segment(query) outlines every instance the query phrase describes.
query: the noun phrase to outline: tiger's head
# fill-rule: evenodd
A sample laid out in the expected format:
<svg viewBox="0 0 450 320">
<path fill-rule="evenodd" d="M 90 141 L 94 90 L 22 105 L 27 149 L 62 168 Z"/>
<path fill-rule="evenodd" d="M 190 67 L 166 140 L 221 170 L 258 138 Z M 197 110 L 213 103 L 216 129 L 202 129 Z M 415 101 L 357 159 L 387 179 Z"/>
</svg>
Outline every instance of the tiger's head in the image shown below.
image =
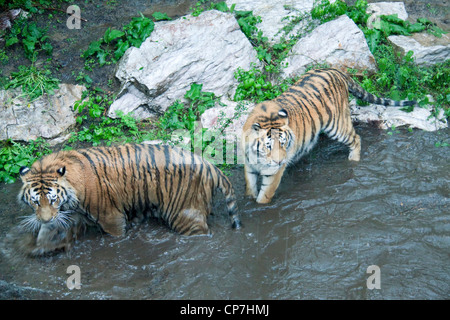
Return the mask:
<svg viewBox="0 0 450 320">
<path fill-rule="evenodd" d="M 289 126 L 289 116 L 287 111 L 279 107 L 279 105 L 269 102 L 265 102 L 257 105 L 248 119 L 244 127 L 244 135 L 245 133 L 244 143 L 245 153 L 248 164 L 265 168 L 270 171 L 275 171 L 288 162 L 290 158 L 290 153 L 294 137 L 293 133 Z"/>
<path fill-rule="evenodd" d="M 18 196 L 19 201 L 29 206 L 34 210 L 34 214 L 25 217 L 21 223 L 22 229 L 35 233 L 39 231 L 44 224 L 53 225 L 59 229 L 67 229 L 71 227 L 72 218 L 70 208 L 73 207 L 73 192 L 65 177 L 66 173 L 66 166 L 49 166 L 43 167 L 42 162 L 38 161 L 31 168 L 27 167 L 21 167 L 19 172 L 23 185 Z"/>
</svg>

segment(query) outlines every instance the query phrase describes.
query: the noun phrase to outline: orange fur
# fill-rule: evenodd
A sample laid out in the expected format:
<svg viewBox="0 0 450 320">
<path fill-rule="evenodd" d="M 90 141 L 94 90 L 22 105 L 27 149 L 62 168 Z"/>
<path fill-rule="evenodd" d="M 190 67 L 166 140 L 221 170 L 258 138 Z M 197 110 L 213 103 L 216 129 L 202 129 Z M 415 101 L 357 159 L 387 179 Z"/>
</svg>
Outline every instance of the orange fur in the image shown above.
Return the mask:
<svg viewBox="0 0 450 320">
<path fill-rule="evenodd" d="M 29 204 L 35 211 L 36 226 L 40 227 L 57 220 L 59 216 L 64 215 L 69 227 L 73 227 L 72 220 L 81 215 L 85 221 L 100 225 L 104 232 L 117 236 L 123 235 L 129 220 L 136 217 L 143 218 L 150 216 L 161 218 L 172 229 L 181 234 L 190 235 L 210 233 L 207 223 L 207 217 L 211 211 L 212 197 L 218 187 L 225 195 L 232 226 L 235 228 L 240 226 L 234 192 L 230 181 L 218 168 L 196 155 L 177 148 L 167 146 L 139 145 L 125 145 L 116 147 L 101 147 L 78 150 L 62 151 L 47 156 L 33 164 L 31 168 L 21 168 L 21 175 L 23 186 L 19 194 L 19 200 Z M 56 228 L 60 233 L 65 224 L 61 222 L 62 228 Z M 73 237 L 63 234 L 59 238 Z M 60 246 L 60 238 L 54 246 Z"/>
<path fill-rule="evenodd" d="M 279 185 L 286 166 L 295 161 L 311 150 L 317 141 L 319 135 L 322 131 L 331 138 L 343 143 L 350 148 L 349 160 L 360 161 L 360 137 L 356 134 L 350 117 L 349 100 L 349 92 L 363 100 L 379 104 L 400 106 L 413 105 L 416 101 L 395 101 L 377 97 L 367 92 L 347 75 L 335 69 L 317 69 L 307 73 L 282 95 L 272 100 L 263 102 L 255 106 L 245 123 L 243 129 L 242 145 L 245 157 L 244 167 L 246 184 L 246 194 L 256 199 L 257 203 L 269 203 L 273 197 Z M 262 176 L 261 188 L 258 192 L 257 182 L 258 176 Z"/>
</svg>

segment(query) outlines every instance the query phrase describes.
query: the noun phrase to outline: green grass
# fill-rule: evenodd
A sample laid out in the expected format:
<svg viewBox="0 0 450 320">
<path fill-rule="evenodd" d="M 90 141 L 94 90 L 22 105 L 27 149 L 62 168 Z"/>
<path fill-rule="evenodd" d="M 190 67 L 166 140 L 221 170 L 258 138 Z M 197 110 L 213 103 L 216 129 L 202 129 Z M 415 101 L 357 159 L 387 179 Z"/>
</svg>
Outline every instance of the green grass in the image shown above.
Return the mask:
<svg viewBox="0 0 450 320">
<path fill-rule="evenodd" d="M 23 18 L 17 18 L 14 22 L 11 28 L 5 35 L 5 47 L 0 54 L 0 58 L 5 63 L 10 59 L 5 51 L 18 46 L 23 50 L 25 57 L 31 61 L 31 65 L 22 65 L 18 66 L 18 71 L 12 72 L 11 73 L 8 81 L 0 81 L 2 85 L 5 89 L 14 88 L 22 88 L 23 96 L 28 98 L 30 102 L 38 98 L 44 94 L 53 94 L 55 89 L 59 87 L 59 80 L 52 75 L 50 70 L 44 63 L 42 67 L 37 67 L 37 61 L 39 56 L 43 52 L 47 58 L 52 56 L 53 48 L 49 40 L 46 29 L 38 27 L 35 22 L 30 22 Z M 15 4 L 20 3 L 20 1 L 14 1 Z"/>
<path fill-rule="evenodd" d="M 49 69 L 39 69 L 33 65 L 29 66 L 19 66 L 19 71 L 11 73 L 10 80 L 4 86 L 5 89 L 14 88 L 21 88 L 23 93 L 24 94 L 20 95 L 25 97 L 31 102 L 35 100 L 45 94 L 53 94 L 55 90 L 59 88 L 60 79 L 53 77 Z"/>
</svg>

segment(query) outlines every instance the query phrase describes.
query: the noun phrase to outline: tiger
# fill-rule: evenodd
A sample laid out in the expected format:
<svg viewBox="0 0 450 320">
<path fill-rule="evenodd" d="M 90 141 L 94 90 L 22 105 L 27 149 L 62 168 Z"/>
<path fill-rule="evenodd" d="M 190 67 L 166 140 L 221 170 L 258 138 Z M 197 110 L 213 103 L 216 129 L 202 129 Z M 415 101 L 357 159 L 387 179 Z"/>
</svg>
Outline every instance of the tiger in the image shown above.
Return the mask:
<svg viewBox="0 0 450 320">
<path fill-rule="evenodd" d="M 21 167 L 19 173 L 23 184 L 18 195 L 19 202 L 24 203 L 34 210 L 33 214 L 27 217 L 19 224 L 23 231 L 33 235 L 33 242 L 30 249 L 31 255 L 38 255 L 58 250 L 69 250 L 73 241 L 86 226 L 95 225 L 104 232 L 113 236 L 122 236 L 133 221 L 154 217 L 163 221 L 169 228 L 182 235 L 199 235 L 212 234 L 207 223 L 207 218 L 212 209 L 212 198 L 218 188 L 224 195 L 233 230 L 241 227 L 234 189 L 228 177 L 218 168 L 198 155 L 179 148 L 167 145 L 127 144 L 121 146 L 99 147 L 61 151 L 50 154 L 37 161 L 30 167 Z"/>
<path fill-rule="evenodd" d="M 270 203 L 279 185 L 286 167 L 299 159 L 313 148 L 318 140 L 319 134 L 323 132 L 330 138 L 338 141 L 348 146 L 350 151 L 348 159 L 352 161 L 359 161 L 361 146 L 360 136 L 355 132 L 351 119 L 349 105 L 349 93 L 364 101 L 387 106 L 404 106 L 417 105 L 416 101 L 410 100 L 393 101 L 389 99 L 376 97 L 365 90 L 347 74 L 334 68 L 323 68 L 309 71 L 302 76 L 285 92 L 274 99 L 258 103 L 250 113 L 243 127 L 241 140 L 244 158 L 244 170 L 246 186 L 246 195 L 256 199 L 256 203 L 265 204 Z M 258 192 L 258 177 L 261 177 L 261 186 Z"/>
</svg>

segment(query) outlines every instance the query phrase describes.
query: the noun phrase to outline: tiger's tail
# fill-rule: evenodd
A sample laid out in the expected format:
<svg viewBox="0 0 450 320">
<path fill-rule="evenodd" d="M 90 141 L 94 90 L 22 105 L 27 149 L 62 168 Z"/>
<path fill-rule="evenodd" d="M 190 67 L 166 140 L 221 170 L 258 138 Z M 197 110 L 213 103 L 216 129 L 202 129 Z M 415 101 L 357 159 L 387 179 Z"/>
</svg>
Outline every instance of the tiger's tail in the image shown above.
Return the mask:
<svg viewBox="0 0 450 320">
<path fill-rule="evenodd" d="M 216 169 L 220 172 L 219 177 L 219 187 L 223 194 L 224 194 L 227 206 L 227 209 L 232 226 L 233 229 L 239 229 L 242 225 L 239 217 L 237 203 L 235 193 L 231 183 L 229 179 L 218 169 Z"/>
<path fill-rule="evenodd" d="M 349 88 L 349 92 L 357 98 L 367 102 L 387 106 L 396 106 L 400 107 L 416 105 L 418 103 L 414 100 L 402 100 L 398 101 L 385 98 L 381 98 L 374 95 L 368 92 L 364 89 L 357 82 L 347 75 L 348 84 Z"/>
</svg>

